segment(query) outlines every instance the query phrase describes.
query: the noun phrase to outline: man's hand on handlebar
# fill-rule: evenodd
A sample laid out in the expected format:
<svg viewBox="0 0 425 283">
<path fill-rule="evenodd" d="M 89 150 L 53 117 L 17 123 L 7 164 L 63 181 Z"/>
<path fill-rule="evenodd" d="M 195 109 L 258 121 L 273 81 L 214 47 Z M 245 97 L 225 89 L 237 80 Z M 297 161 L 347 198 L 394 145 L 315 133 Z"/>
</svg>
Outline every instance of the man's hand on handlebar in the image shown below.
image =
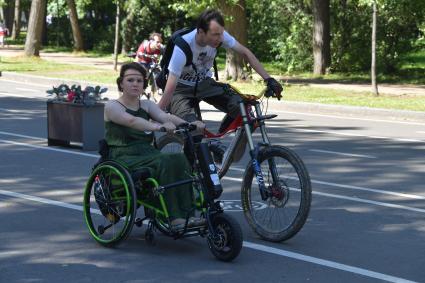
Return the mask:
<svg viewBox="0 0 425 283">
<path fill-rule="evenodd" d="M 268 91 L 266 94 L 267 97 L 273 96 L 277 98 L 279 100 L 282 98 L 282 94 L 283 88 L 281 84 L 278 81 L 271 77 L 270 77 L 266 79 L 265 79 L 268 89 L 269 89 L 273 92 L 268 95 L 267 96 Z"/>
</svg>

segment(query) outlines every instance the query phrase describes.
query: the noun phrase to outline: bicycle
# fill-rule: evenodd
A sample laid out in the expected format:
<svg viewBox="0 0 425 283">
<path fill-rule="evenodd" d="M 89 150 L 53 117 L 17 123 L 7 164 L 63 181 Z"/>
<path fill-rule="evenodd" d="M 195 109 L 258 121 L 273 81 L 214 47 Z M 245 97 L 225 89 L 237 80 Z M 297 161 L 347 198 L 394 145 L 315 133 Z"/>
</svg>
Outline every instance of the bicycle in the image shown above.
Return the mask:
<svg viewBox="0 0 425 283">
<path fill-rule="evenodd" d="M 292 150 L 284 146 L 272 145 L 266 131 L 265 121 L 278 117 L 274 114 L 270 115 L 262 114 L 260 98 L 273 96 L 272 89 L 266 88 L 257 95 L 245 95 L 232 86 L 223 84 L 226 91 L 230 91 L 234 95 L 238 95 L 242 98 L 239 104 L 241 114 L 234 120 L 225 115 L 219 131 L 215 134 L 205 129 L 204 134 L 204 139 L 219 139 L 234 133 L 236 133 L 225 153 L 221 164 L 216 163 L 220 180 L 227 173 L 233 161 L 239 161 L 244 154 L 247 142 L 249 147 L 250 160 L 246 166 L 241 188 L 241 194 L 242 206 L 246 220 L 254 231 L 265 240 L 276 242 L 288 240 L 299 232 L 307 220 L 311 203 L 311 183 L 308 171 L 300 157 Z M 183 151 L 184 140 L 177 135 L 162 135 L 157 142 L 157 148 L 163 151 Z M 260 129 L 262 141 L 254 145 L 253 133 L 256 129 Z M 197 114 L 200 118 L 199 100 L 195 105 Z M 256 182 L 252 182 L 255 177 Z"/>
<path fill-rule="evenodd" d="M 96 242 L 107 247 L 113 247 L 129 236 L 135 223 L 139 228 L 147 221 L 147 229 L 145 233 L 145 238 L 150 245 L 155 243 L 154 231 L 158 230 L 167 236 L 177 239 L 192 236 L 199 236 L 206 237 L 209 249 L 216 258 L 223 261 L 230 261 L 238 256 L 242 247 L 242 232 L 238 223 L 229 215 L 225 214 L 218 199 L 223 191 L 217 175 L 207 143 L 194 144 L 190 133 L 196 126 L 184 124 L 177 127 L 175 133 L 187 137 L 188 144 L 195 153 L 197 162 L 191 177 L 171 184 L 161 185 L 149 175 L 149 170 L 139 170 L 135 172 L 131 172 L 123 165 L 113 160 L 108 160 L 108 150 L 105 140 L 100 150 L 101 157 L 94 167 L 85 187 L 83 211 L 85 219 L 89 232 Z M 192 184 L 194 195 L 192 210 L 187 212 L 186 221 L 183 228 L 172 226 L 167 207 L 163 194 L 166 190 L 184 184 Z M 199 213 L 202 221 L 193 225 L 189 224 L 189 217 L 195 210 Z M 136 218 L 136 212 L 139 207 L 144 207 L 144 218 Z"/>
<path fill-rule="evenodd" d="M 147 70 L 147 76 L 148 86 L 147 88 L 148 92 L 143 93 L 146 95 L 147 99 L 151 99 L 152 98 L 156 103 L 157 101 L 156 97 L 159 95 L 162 95 L 162 90 L 158 87 L 155 79 L 161 70 L 161 68 L 159 62 L 159 57 L 156 55 L 143 54 L 144 57 L 151 59 L 151 63 L 149 65 L 136 61 L 137 62 L 143 65 Z M 135 52 L 132 52 L 126 55 L 131 58 L 136 59 L 137 55 Z"/>
</svg>

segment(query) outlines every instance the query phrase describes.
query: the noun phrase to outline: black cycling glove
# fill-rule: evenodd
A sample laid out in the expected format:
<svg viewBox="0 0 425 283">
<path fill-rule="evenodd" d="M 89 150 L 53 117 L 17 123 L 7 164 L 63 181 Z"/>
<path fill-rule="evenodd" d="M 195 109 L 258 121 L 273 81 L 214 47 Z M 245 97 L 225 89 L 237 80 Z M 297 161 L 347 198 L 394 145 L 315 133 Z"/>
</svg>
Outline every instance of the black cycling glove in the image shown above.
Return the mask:
<svg viewBox="0 0 425 283">
<path fill-rule="evenodd" d="M 273 95 L 280 100 L 282 96 L 283 87 L 282 86 L 279 82 L 274 79 L 274 78 L 271 77 L 264 80 L 266 81 L 267 87 L 273 92 L 269 95 L 266 94 L 266 96 L 273 96 Z"/>
</svg>

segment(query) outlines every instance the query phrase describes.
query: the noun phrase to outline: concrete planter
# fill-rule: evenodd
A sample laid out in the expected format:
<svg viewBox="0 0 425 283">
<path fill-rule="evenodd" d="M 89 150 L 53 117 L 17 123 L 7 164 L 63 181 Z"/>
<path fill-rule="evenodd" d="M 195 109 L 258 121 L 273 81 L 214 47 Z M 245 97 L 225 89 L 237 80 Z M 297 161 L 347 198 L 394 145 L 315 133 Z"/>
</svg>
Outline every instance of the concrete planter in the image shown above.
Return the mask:
<svg viewBox="0 0 425 283">
<path fill-rule="evenodd" d="M 98 103 L 89 106 L 81 104 L 70 103 L 57 101 L 47 101 L 47 116 L 48 138 L 48 146 L 52 145 L 69 146 L 71 142 L 82 144 L 82 149 L 87 151 L 98 150 L 98 141 L 104 137 L 104 103 Z"/>
</svg>

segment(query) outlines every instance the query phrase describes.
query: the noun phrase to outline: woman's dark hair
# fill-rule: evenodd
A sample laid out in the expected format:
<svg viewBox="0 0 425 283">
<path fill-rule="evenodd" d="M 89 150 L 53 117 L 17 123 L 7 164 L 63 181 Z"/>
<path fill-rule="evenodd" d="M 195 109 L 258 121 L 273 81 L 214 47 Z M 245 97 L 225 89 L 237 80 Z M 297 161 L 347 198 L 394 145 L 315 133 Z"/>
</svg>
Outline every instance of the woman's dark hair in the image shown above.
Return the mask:
<svg viewBox="0 0 425 283">
<path fill-rule="evenodd" d="M 197 29 L 201 29 L 206 33 L 209 29 L 209 25 L 212 19 L 213 20 L 214 20 L 223 27 L 224 27 L 224 20 L 222 15 L 220 11 L 215 9 L 207 9 L 198 17 L 197 24 Z"/>
<path fill-rule="evenodd" d="M 122 82 L 126 71 L 132 69 L 137 71 L 142 75 L 144 79 L 144 83 L 143 87 L 145 90 L 148 84 L 147 76 L 147 72 L 145 68 L 141 65 L 140 64 L 135 62 L 130 62 L 132 63 L 127 63 L 122 65 L 120 71 L 120 76 L 117 78 L 116 83 L 117 81 L 118 90 L 122 92 L 122 89 L 120 85 Z"/>
</svg>

